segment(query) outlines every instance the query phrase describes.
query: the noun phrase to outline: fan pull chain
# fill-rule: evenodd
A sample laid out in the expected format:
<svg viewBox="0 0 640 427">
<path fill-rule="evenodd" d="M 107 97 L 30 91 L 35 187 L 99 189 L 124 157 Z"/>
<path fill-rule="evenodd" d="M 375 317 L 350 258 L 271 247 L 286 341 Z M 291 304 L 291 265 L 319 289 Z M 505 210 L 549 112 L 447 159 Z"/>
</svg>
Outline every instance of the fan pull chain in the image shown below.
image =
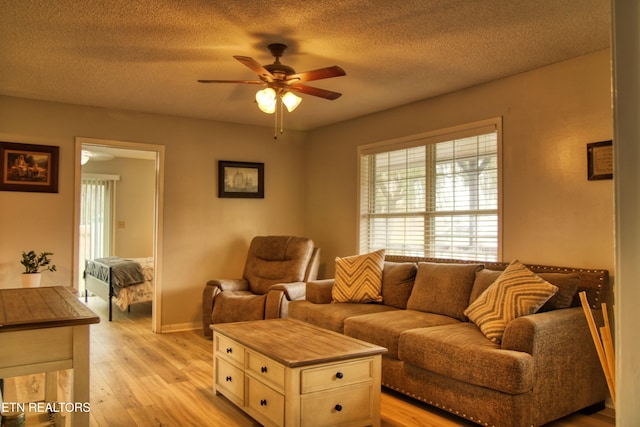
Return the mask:
<svg viewBox="0 0 640 427">
<path fill-rule="evenodd" d="M 274 115 L 274 121 L 275 119 L 274 128 L 274 139 L 277 140 L 278 132 L 278 123 L 279 123 L 280 127 L 280 134 L 283 134 L 284 120 L 284 106 L 279 94 L 276 100 L 276 107 Z M 278 117 L 280 120 L 278 121 Z"/>
<path fill-rule="evenodd" d="M 280 133 L 283 134 L 283 130 L 284 114 L 284 107 L 283 103 L 281 99 L 279 99 L 280 115 Z"/>
<path fill-rule="evenodd" d="M 277 135 L 278 117 L 278 110 L 276 105 L 276 109 L 274 115 L 274 140 L 277 140 Z"/>
</svg>

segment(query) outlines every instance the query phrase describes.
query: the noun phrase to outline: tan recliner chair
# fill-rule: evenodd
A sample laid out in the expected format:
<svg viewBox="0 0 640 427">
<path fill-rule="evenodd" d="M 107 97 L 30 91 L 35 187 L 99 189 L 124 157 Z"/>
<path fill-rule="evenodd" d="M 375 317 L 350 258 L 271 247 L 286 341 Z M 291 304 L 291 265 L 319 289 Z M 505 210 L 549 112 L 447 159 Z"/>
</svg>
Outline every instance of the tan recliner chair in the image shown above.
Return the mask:
<svg viewBox="0 0 640 427">
<path fill-rule="evenodd" d="M 242 279 L 215 279 L 208 281 L 203 293 L 203 332 L 206 337 L 212 337 L 211 324 L 287 317 L 289 301 L 305 299 L 306 281 L 317 279 L 320 249 L 315 247 L 312 240 L 304 237 L 284 236 L 256 236 L 250 245 Z"/>
</svg>

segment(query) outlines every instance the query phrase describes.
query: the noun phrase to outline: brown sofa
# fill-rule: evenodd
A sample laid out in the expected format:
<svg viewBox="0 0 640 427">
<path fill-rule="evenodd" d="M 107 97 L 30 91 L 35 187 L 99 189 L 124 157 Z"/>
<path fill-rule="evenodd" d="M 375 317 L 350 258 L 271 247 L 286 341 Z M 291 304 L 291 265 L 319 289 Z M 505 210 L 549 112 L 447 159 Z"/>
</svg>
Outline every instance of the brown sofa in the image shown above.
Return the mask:
<svg viewBox="0 0 640 427">
<path fill-rule="evenodd" d="M 535 314 L 522 316 L 508 323 L 500 344 L 490 341 L 477 326 L 466 318 L 464 311 L 501 273 L 509 264 L 391 256 L 386 256 L 384 264 L 382 284 L 383 303 L 331 303 L 334 278 L 307 282 L 306 300 L 290 302 L 288 316 L 385 347 L 389 350 L 383 358 L 382 382 L 384 386 L 450 412 L 475 423 L 488 426 L 521 427 L 538 426 L 580 410 L 601 409 L 608 394 L 606 383 L 579 299 L 578 293 L 585 290 L 596 319 L 603 321 L 600 308 L 603 296 L 608 294 L 608 271 L 527 265 L 529 269 L 560 289 L 566 301 L 562 305 L 551 299 Z"/>
</svg>

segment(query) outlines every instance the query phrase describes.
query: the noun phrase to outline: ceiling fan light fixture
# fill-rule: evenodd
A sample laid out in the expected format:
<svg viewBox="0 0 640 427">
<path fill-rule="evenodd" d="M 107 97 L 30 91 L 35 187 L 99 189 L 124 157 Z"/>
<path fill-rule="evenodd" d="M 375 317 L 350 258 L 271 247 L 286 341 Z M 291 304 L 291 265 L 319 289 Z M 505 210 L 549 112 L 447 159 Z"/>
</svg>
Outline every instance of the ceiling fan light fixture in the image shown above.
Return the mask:
<svg viewBox="0 0 640 427">
<path fill-rule="evenodd" d="M 294 94 L 290 92 L 285 92 L 282 96 L 282 101 L 286 107 L 289 112 L 290 112 L 294 111 L 301 102 L 302 98 L 297 96 Z"/>
<path fill-rule="evenodd" d="M 256 93 L 256 101 L 260 110 L 268 114 L 273 114 L 276 109 L 276 93 L 274 89 L 270 88 L 266 88 L 261 90 Z"/>
<path fill-rule="evenodd" d="M 82 150 L 81 153 L 81 165 L 84 165 L 88 163 L 92 156 L 92 154 L 91 152 L 86 150 Z"/>
<path fill-rule="evenodd" d="M 234 55 L 234 58 L 258 75 L 259 80 L 197 80 L 201 83 L 227 83 L 260 84 L 267 87 L 256 93 L 255 99 L 260 110 L 268 114 L 274 114 L 277 140 L 278 124 L 280 128 L 280 133 L 283 133 L 283 115 L 285 106 L 289 112 L 295 111 L 302 99 L 288 90 L 293 91 L 330 100 L 334 100 L 340 97 L 341 93 L 309 86 L 301 83 L 347 75 L 340 66 L 331 66 L 300 73 L 296 73 L 292 67 L 283 64 L 279 61 L 288 46 L 280 43 L 272 43 L 268 47 L 275 59 L 274 64 L 262 65 L 252 57 Z"/>
</svg>

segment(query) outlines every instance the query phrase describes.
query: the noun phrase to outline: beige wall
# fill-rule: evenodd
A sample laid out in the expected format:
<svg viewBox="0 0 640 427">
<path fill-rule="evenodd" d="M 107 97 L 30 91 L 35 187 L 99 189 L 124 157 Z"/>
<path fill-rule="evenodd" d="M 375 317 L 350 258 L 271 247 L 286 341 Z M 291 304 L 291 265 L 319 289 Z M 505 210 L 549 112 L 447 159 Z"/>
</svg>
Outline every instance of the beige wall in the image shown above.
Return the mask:
<svg viewBox="0 0 640 427">
<path fill-rule="evenodd" d="M 155 182 L 156 174 L 155 160 L 151 160 L 128 158 L 116 158 L 106 161 L 90 161 L 82 167 L 82 173 L 94 173 L 118 175 L 119 179 L 116 184 L 114 246 L 112 254 L 120 257 L 133 258 L 149 257 L 153 255 L 156 184 Z"/>
<path fill-rule="evenodd" d="M 256 234 L 304 234 L 303 145 L 301 132 L 287 131 L 274 142 L 270 126 L 264 128 L 109 110 L 5 97 L 0 97 L 0 140 L 60 146 L 60 189 L 58 194 L 0 192 L 0 287 L 7 288 L 19 284 L 20 254 L 23 249 L 55 252 L 54 260 L 59 272 L 43 274 L 43 285 L 70 285 L 72 278 L 73 247 L 74 171 L 79 165 L 74 164 L 75 136 L 165 145 L 163 287 L 162 324 L 170 328 L 191 327 L 199 323 L 202 288 L 208 279 L 240 277 L 249 240 Z M 265 162 L 265 199 L 221 199 L 217 197 L 217 160 Z"/>
<path fill-rule="evenodd" d="M 208 278 L 239 277 L 249 239 L 256 234 L 304 234 L 314 239 L 323 251 L 321 275 L 329 278 L 333 273 L 333 258 L 356 253 L 356 186 L 357 146 L 498 116 L 503 116 L 504 190 L 503 258 L 549 264 L 613 269 L 613 181 L 586 181 L 586 143 L 612 139 L 612 123 L 609 51 L 604 51 L 469 89 L 308 132 L 288 131 L 275 142 L 269 128 L 253 127 L 0 97 L 0 137 L 4 140 L 61 146 L 60 192 L 56 194 L 0 192 L 0 288 L 13 285 L 19 272 L 19 256 L 21 249 L 53 250 L 60 272 L 45 275 L 44 284 L 70 283 L 73 248 L 74 160 L 74 138 L 78 136 L 164 145 L 166 154 L 164 208 L 164 257 L 162 323 L 171 328 L 188 327 L 199 322 L 201 289 Z M 265 161 L 266 199 L 217 199 L 216 160 Z"/>
<path fill-rule="evenodd" d="M 357 146 L 402 137 L 499 116 L 503 117 L 503 261 L 517 258 L 524 262 L 581 267 L 613 269 L 613 181 L 587 181 L 586 143 L 612 139 L 612 126 L 610 52 L 607 50 L 443 96 L 345 122 L 310 132 L 305 153 L 307 168 L 306 192 L 312 196 L 307 199 L 306 231 L 323 249 L 323 275 L 328 278 L 334 273 L 334 257 L 357 253 Z"/>
</svg>

